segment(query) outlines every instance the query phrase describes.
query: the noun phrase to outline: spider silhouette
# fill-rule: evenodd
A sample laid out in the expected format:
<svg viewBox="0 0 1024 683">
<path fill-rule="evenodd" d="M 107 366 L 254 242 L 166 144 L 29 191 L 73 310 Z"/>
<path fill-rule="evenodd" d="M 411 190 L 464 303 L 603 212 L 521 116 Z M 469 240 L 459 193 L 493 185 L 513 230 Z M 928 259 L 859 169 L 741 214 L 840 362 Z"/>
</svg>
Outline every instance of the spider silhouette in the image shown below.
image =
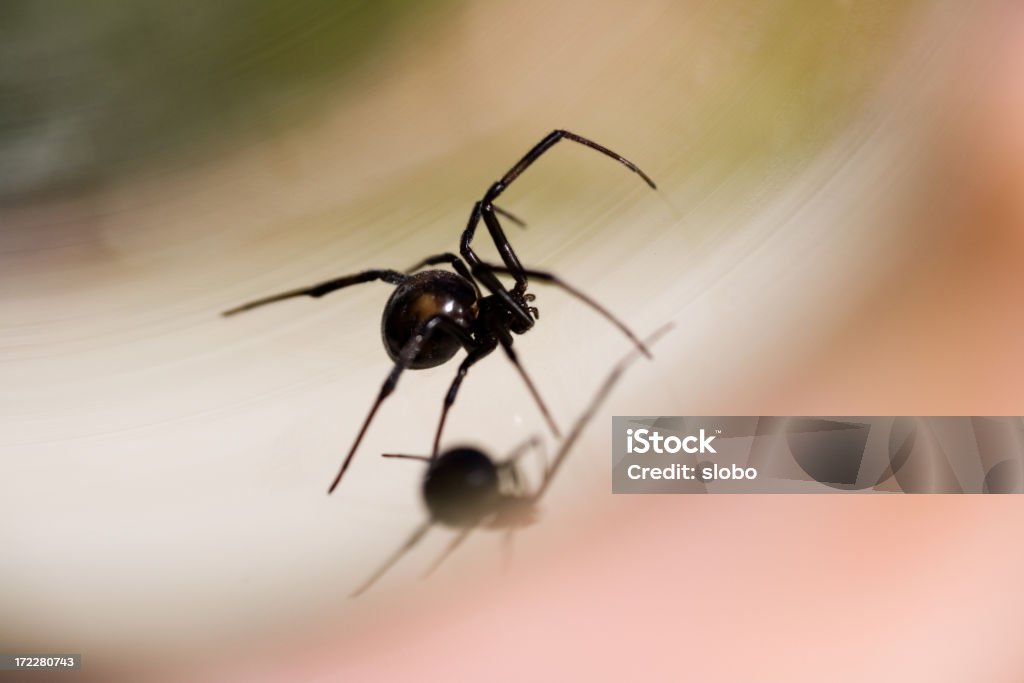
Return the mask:
<svg viewBox="0 0 1024 683">
<path fill-rule="evenodd" d="M 517 470 L 517 462 L 531 447 L 536 448 L 540 439 L 531 439 L 500 461 L 495 461 L 483 451 L 473 446 L 462 446 L 448 449 L 436 457 L 386 453 L 384 457 L 420 460 L 428 463 L 420 491 L 428 513 L 428 519 L 417 528 L 405 543 L 390 556 L 385 563 L 350 595 L 355 598 L 371 587 L 426 535 L 432 526 L 440 524 L 460 531 L 423 575 L 428 577 L 476 528 L 504 529 L 510 538 L 515 529 L 535 523 L 539 501 L 548 489 L 571 449 L 623 373 L 639 356 L 639 350 L 633 350 L 621 359 L 611 370 L 564 440 L 550 465 L 546 466 L 540 483 L 534 492 L 527 491 Z M 667 323 L 647 338 L 646 344 L 653 344 L 673 327 Z"/>
<path fill-rule="evenodd" d="M 394 363 L 327 493 L 332 493 L 347 470 L 369 426 L 384 400 L 393 392 L 403 370 L 435 367 L 451 360 L 461 348 L 467 352 L 447 392 L 433 443 L 432 457 L 436 455 L 447 416 L 469 368 L 500 346 L 517 370 L 554 435 L 559 435 L 557 426 L 513 348 L 513 337 L 531 329 L 540 315 L 527 288 L 530 278 L 560 288 L 597 311 L 625 334 L 649 358 L 646 348 L 622 322 L 598 303 L 553 273 L 523 267 L 504 233 L 497 217 L 501 215 L 514 223 L 523 224 L 516 216 L 495 206 L 494 200 L 528 167 L 559 140 L 567 139 L 591 148 L 614 159 L 642 177 L 649 186 L 656 189 L 655 183 L 632 162 L 595 142 L 563 130 L 555 130 L 540 141 L 475 203 L 460 241 L 460 256 L 448 252 L 429 257 L 404 272 L 386 269 L 371 269 L 252 301 L 224 312 L 225 317 L 285 299 L 303 296 L 317 298 L 349 286 L 378 280 L 396 286 L 384 308 L 381 327 L 384 347 Z M 470 246 L 477 226 L 482 219 L 503 261 L 503 266 L 482 261 Z M 511 289 L 505 288 L 498 275 L 510 276 L 515 282 Z M 435 265 L 449 265 L 455 272 L 433 268 L 422 270 Z M 483 295 L 481 286 L 491 294 Z"/>
</svg>

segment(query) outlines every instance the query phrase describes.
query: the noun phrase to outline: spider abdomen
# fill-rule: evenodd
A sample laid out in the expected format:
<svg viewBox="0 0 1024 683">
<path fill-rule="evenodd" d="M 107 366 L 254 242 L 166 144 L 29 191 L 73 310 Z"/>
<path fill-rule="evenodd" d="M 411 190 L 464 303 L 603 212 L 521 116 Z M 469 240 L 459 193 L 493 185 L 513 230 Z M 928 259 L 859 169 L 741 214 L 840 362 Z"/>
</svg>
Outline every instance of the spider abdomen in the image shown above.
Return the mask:
<svg viewBox="0 0 1024 683">
<path fill-rule="evenodd" d="M 469 333 L 473 321 L 477 314 L 477 296 L 472 284 L 460 275 L 443 270 L 429 270 L 414 274 L 396 288 L 385 306 L 382 319 L 382 336 L 384 345 L 391 359 L 399 362 L 404 346 L 433 318 L 441 317 Z M 407 367 L 414 369 L 435 367 L 451 359 L 463 346 L 460 340 L 442 327 L 434 331 L 424 342 L 419 352 Z"/>
</svg>

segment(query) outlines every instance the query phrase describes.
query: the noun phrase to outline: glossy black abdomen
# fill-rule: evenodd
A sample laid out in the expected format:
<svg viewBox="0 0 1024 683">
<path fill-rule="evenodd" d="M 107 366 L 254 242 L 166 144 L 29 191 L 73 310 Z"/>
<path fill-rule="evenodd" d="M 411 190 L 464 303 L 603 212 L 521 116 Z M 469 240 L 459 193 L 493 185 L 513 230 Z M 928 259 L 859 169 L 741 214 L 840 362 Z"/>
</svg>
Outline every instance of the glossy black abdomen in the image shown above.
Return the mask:
<svg viewBox="0 0 1024 683">
<path fill-rule="evenodd" d="M 463 329 L 469 334 L 472 323 L 477 313 L 477 299 L 475 290 L 470 282 L 455 273 L 439 270 L 428 270 L 411 275 L 406 281 L 397 287 L 385 306 L 382 321 L 382 336 L 384 345 L 391 359 L 397 362 L 404 347 L 431 318 L 442 316 Z M 462 346 L 457 337 L 442 329 L 437 329 L 426 341 L 418 354 L 408 367 L 412 369 L 428 368 L 443 364 L 454 356 Z"/>
</svg>

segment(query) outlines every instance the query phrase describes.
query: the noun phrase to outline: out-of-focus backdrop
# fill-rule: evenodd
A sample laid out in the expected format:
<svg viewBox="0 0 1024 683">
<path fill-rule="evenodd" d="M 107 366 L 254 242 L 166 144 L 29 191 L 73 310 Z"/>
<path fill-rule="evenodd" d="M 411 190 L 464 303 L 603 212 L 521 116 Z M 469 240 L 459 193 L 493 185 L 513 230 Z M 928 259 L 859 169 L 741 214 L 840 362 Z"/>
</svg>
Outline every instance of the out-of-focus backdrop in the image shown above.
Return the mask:
<svg viewBox="0 0 1024 683">
<path fill-rule="evenodd" d="M 1021 633 L 1023 598 L 1010 589 L 1024 558 L 1005 538 L 1020 531 L 1020 507 L 973 499 L 612 498 L 606 432 L 610 414 L 1019 414 L 1024 411 L 1020 308 L 1024 169 L 1024 16 L 1013 3 L 839 1 L 421 2 L 74 3 L 9 1 L 0 16 L 0 651 L 80 651 L 87 680 L 304 680 L 481 677 L 500 657 L 504 676 L 539 670 L 600 679 L 641 669 L 704 680 L 753 680 L 790 664 L 792 680 L 860 680 L 918 674 L 929 680 L 1017 680 L 1023 661 L 1006 634 Z M 380 451 L 425 452 L 454 367 L 405 374 L 334 497 L 323 493 L 390 366 L 379 340 L 379 315 L 390 288 L 380 283 L 222 319 L 218 312 L 253 298 L 369 267 L 404 268 L 426 255 L 454 249 L 473 201 L 536 141 L 556 126 L 584 134 L 630 157 L 660 183 L 657 194 L 609 159 L 564 141 L 520 178 L 503 201 L 530 226 L 507 231 L 524 263 L 563 274 L 643 333 L 674 320 L 652 363 L 634 365 L 585 434 L 503 574 L 498 535 L 481 532 L 427 584 L 414 581 L 451 537 L 439 530 L 360 601 L 346 597 L 421 521 L 417 464 L 379 460 Z M 561 425 L 569 426 L 629 342 L 563 293 L 533 284 L 542 320 L 516 346 Z M 545 427 L 509 364 L 496 354 L 472 370 L 450 418 L 446 443 L 472 442 L 500 454 Z M 899 619 L 864 616 L 861 591 Z M 676 658 L 678 639 L 706 657 Z M 873 653 L 857 661 L 853 638 Z"/>
</svg>

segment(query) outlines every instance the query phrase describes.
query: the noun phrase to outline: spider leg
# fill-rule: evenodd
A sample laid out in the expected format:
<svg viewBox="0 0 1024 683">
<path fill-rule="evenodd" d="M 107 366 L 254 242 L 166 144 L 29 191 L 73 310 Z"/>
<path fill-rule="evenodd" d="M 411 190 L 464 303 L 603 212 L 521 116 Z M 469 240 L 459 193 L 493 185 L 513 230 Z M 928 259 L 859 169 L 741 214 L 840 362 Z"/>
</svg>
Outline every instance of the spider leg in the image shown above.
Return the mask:
<svg viewBox="0 0 1024 683">
<path fill-rule="evenodd" d="M 413 266 L 405 270 L 406 274 L 411 274 L 426 267 L 443 264 L 451 265 L 455 269 L 464 277 L 470 278 L 471 276 L 467 267 L 460 257 L 450 252 L 445 252 L 424 258 Z"/>
<path fill-rule="evenodd" d="M 457 273 L 471 283 L 476 293 L 478 299 L 481 298 L 481 293 L 476 281 L 466 264 L 456 255 L 449 252 L 443 253 L 425 258 L 410 268 L 406 270 L 406 274 L 411 274 L 424 268 L 430 266 L 445 264 L 451 265 Z"/>
<path fill-rule="evenodd" d="M 468 268 L 460 258 L 454 254 L 448 252 L 425 258 L 404 272 L 410 274 L 428 266 L 443 264 L 449 264 L 461 275 L 475 284 L 475 282 Z M 494 212 L 506 218 L 521 227 L 526 227 L 526 223 L 515 215 L 497 206 L 492 206 Z"/>
<path fill-rule="evenodd" d="M 657 189 L 656 183 L 631 161 L 611 150 L 591 140 L 565 130 L 554 130 L 538 143 L 498 181 L 492 185 L 485 195 L 483 201 L 485 205 L 489 205 L 524 171 L 560 140 L 567 139 L 591 148 L 619 162 L 638 175 L 653 189 Z"/>
<path fill-rule="evenodd" d="M 482 202 L 475 202 L 467 226 L 460 239 L 460 253 L 470 267 L 473 276 L 488 290 L 499 297 L 528 329 L 533 326 L 534 320 L 526 306 L 516 300 L 500 281 L 491 269 L 482 262 L 470 245 L 482 215 Z M 497 228 L 497 233 L 491 233 L 507 266 L 513 272 L 517 266 L 521 271 L 522 268 L 495 218 L 493 223 Z M 525 281 L 525 275 L 515 276 L 518 288 Z M 501 243 L 505 244 L 505 250 L 501 249 Z M 488 229 L 492 229 L 488 223 Z"/>
<path fill-rule="evenodd" d="M 499 467 L 507 474 L 513 489 L 512 495 L 518 498 L 526 495 L 517 464 L 518 460 L 531 451 L 536 451 L 541 459 L 543 466 L 542 478 L 547 477 L 548 466 L 546 460 L 543 440 L 539 436 L 535 435 L 530 437 L 517 446 L 499 463 Z"/>
<path fill-rule="evenodd" d="M 532 498 L 535 502 L 541 497 L 550 485 L 554 477 L 573 445 L 614 387 L 622 374 L 638 357 L 639 351 L 633 350 L 620 360 L 612 369 L 587 406 L 563 441 L 544 478 Z M 657 330 L 645 339 L 646 344 L 652 344 L 674 327 L 670 322 Z"/>
<path fill-rule="evenodd" d="M 462 530 L 458 534 L 449 544 L 443 552 L 427 569 L 420 577 L 422 579 L 429 577 L 443 562 L 451 553 L 461 545 L 475 528 L 475 526 L 471 526 Z"/>
<path fill-rule="evenodd" d="M 485 202 L 481 208 L 481 216 L 496 246 L 503 261 L 508 269 L 509 274 L 513 276 L 516 282 L 515 291 L 521 295 L 527 288 L 527 280 L 524 270 L 504 232 L 491 206 Z"/>
<path fill-rule="evenodd" d="M 641 340 L 621 321 L 599 303 L 555 274 L 549 272 L 530 269 L 524 269 L 523 272 L 530 277 L 545 283 L 562 288 L 563 290 L 592 308 L 620 330 L 648 358 L 652 357 L 649 351 Z M 509 273 L 508 269 L 500 266 L 484 263 L 493 271 L 499 273 Z"/>
<path fill-rule="evenodd" d="M 494 212 L 502 216 L 518 226 L 525 229 L 527 225 L 525 221 L 508 211 L 501 208 L 496 205 L 492 205 Z"/>
<path fill-rule="evenodd" d="M 372 406 L 338 472 L 328 490 L 328 495 L 334 491 L 351 462 L 372 420 L 383 401 L 394 391 L 403 370 L 407 368 L 417 356 L 424 345 L 435 331 L 441 330 L 456 336 L 469 351 L 476 350 L 477 343 L 460 327 L 449 319 L 441 316 L 434 316 L 423 323 L 415 335 L 405 344 L 399 357 L 382 386 L 377 398 Z"/>
<path fill-rule="evenodd" d="M 401 557 L 418 543 L 432 526 L 432 522 L 428 520 L 415 530 L 415 531 L 403 545 L 375 572 L 362 584 L 350 594 L 350 597 L 356 597 L 362 594 L 378 581 Z"/>
<path fill-rule="evenodd" d="M 442 433 L 450 409 L 454 403 L 462 382 L 471 366 L 484 357 L 494 351 L 497 345 L 493 344 L 484 345 L 470 351 L 459 367 L 457 373 L 450 386 L 445 398 L 439 423 L 436 432 L 431 453 L 432 459 L 437 457 Z"/>
<path fill-rule="evenodd" d="M 530 449 L 540 451 L 543 447 L 543 440 L 538 436 L 535 435 L 528 438 L 523 442 L 514 448 L 504 459 L 504 463 L 511 464 L 526 454 Z"/>
<path fill-rule="evenodd" d="M 380 457 L 397 459 L 420 460 L 429 463 L 432 459 L 428 456 L 392 453 L 383 453 Z"/>
<path fill-rule="evenodd" d="M 516 368 L 534 399 L 553 434 L 557 437 L 560 437 L 560 433 L 548 409 L 536 389 L 532 381 L 519 360 L 517 354 L 513 348 L 511 335 L 506 331 L 502 331 L 502 333 L 498 335 L 498 339 L 507 356 Z"/>
<path fill-rule="evenodd" d="M 374 269 L 337 278 L 308 287 L 295 289 L 249 302 L 223 312 L 222 316 L 229 316 L 271 303 L 295 297 L 306 296 L 318 298 L 342 288 L 376 280 L 380 280 L 395 285 L 401 284 L 407 279 L 406 275 L 393 270 L 379 269 Z"/>
<path fill-rule="evenodd" d="M 463 234 L 460 244 L 460 252 L 470 265 L 474 274 L 478 277 L 487 289 L 505 299 L 511 298 L 503 295 L 504 288 L 491 273 L 484 274 L 480 261 L 471 246 L 477 222 L 482 217 L 505 265 L 516 281 L 515 291 L 521 295 L 527 287 L 527 276 L 500 225 L 495 214 L 500 213 L 493 204 L 496 198 L 524 171 L 560 140 L 567 139 L 595 150 L 619 162 L 641 177 L 653 189 L 657 189 L 654 181 L 632 162 L 613 151 L 591 140 L 564 130 L 554 130 L 538 143 L 498 181 L 489 188 L 482 199 L 474 208 L 469 224 Z M 527 308 L 513 301 L 513 309 L 524 324 L 532 326 L 533 322 Z"/>
</svg>

